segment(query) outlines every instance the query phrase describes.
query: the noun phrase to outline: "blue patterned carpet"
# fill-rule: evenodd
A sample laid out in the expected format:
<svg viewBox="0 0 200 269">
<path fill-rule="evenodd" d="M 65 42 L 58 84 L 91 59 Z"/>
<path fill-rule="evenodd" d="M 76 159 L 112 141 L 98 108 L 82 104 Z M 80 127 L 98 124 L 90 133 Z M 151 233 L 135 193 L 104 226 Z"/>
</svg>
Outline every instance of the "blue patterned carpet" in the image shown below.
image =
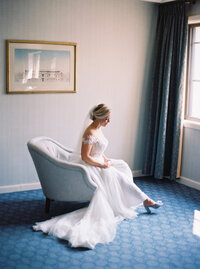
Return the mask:
<svg viewBox="0 0 200 269">
<path fill-rule="evenodd" d="M 44 206 L 45 200 L 41 190 L 26 191 L 6 194 L 0 194 L 0 268 L 15 268 L 19 269 L 28 268 L 41 268 L 92 269 L 104 268 L 141 269 L 188 268 L 186 269 L 200 268 L 200 236 L 193 234 L 194 218 L 194 210 L 200 211 L 200 192 L 180 184 L 167 181 L 156 181 L 149 178 L 144 179 L 136 179 L 135 183 L 154 200 L 158 199 L 164 201 L 164 206 L 148 216 L 143 207 L 138 209 L 139 214 L 136 219 L 124 221 L 118 226 L 117 235 L 113 242 L 107 245 L 97 245 L 94 250 L 76 249 L 71 249 L 65 242 L 39 232 L 33 232 L 31 226 L 37 221 L 41 221 L 77 208 L 84 205 L 71 204 L 59 202 L 52 202 L 51 207 L 50 214 L 44 214 Z M 200 234 L 200 222 L 198 222 L 198 230 Z"/>
</svg>

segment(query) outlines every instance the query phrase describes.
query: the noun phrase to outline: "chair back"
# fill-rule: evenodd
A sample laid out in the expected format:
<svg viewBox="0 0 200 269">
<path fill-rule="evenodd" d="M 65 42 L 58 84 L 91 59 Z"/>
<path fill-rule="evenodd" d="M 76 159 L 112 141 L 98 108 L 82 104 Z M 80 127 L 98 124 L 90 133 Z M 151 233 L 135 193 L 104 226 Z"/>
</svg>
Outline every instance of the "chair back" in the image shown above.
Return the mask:
<svg viewBox="0 0 200 269">
<path fill-rule="evenodd" d="M 56 200 L 65 201 L 90 201 L 93 196 L 94 192 L 96 188 L 91 179 L 88 173 L 86 168 L 81 164 L 72 162 L 71 159 L 74 159 L 74 155 L 71 150 L 64 147 L 56 141 L 50 138 L 46 137 L 37 137 L 30 140 L 27 145 L 36 169 L 42 188 L 44 194 L 47 198 Z"/>
</svg>

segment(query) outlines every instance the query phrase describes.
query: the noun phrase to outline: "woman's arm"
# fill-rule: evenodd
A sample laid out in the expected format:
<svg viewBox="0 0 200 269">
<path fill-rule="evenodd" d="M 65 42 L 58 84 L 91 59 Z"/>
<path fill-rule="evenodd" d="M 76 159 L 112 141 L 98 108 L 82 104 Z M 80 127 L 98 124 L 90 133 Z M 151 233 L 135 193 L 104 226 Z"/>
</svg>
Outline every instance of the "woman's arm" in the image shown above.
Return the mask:
<svg viewBox="0 0 200 269">
<path fill-rule="evenodd" d="M 106 168 L 110 167 L 109 163 L 104 161 L 104 163 L 103 164 L 94 160 L 90 155 L 90 153 L 92 148 L 92 144 L 89 144 L 82 142 L 81 153 L 82 160 L 91 165 L 98 166 L 96 167 Z"/>
<path fill-rule="evenodd" d="M 102 155 L 104 159 L 104 162 L 108 162 L 109 161 L 105 155 L 104 154 Z"/>
</svg>

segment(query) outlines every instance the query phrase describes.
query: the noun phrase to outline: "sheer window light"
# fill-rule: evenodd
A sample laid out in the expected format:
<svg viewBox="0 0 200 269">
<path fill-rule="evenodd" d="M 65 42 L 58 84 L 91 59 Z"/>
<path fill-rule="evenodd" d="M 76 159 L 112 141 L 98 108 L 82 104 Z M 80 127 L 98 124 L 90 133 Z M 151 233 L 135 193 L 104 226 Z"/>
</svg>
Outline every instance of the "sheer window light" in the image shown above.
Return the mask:
<svg viewBox="0 0 200 269">
<path fill-rule="evenodd" d="M 200 24 L 196 25 L 190 25 L 189 28 L 189 38 L 188 61 L 188 65 L 187 82 L 188 80 L 187 89 L 187 96 L 186 119 L 190 119 L 200 121 Z"/>
</svg>

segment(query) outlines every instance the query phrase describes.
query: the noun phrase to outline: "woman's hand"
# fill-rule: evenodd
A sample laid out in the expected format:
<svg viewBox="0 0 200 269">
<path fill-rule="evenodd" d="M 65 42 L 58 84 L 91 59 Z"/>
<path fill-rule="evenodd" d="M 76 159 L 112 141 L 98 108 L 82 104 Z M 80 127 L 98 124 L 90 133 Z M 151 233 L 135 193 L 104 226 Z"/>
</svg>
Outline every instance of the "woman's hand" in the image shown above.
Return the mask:
<svg viewBox="0 0 200 269">
<path fill-rule="evenodd" d="M 110 160 L 103 154 L 104 162 L 107 166 L 106 168 L 107 168 L 114 165 L 112 161 Z"/>
<path fill-rule="evenodd" d="M 113 162 L 110 160 L 106 160 L 103 165 L 102 168 L 108 168 L 112 166 L 113 166 Z"/>
</svg>

